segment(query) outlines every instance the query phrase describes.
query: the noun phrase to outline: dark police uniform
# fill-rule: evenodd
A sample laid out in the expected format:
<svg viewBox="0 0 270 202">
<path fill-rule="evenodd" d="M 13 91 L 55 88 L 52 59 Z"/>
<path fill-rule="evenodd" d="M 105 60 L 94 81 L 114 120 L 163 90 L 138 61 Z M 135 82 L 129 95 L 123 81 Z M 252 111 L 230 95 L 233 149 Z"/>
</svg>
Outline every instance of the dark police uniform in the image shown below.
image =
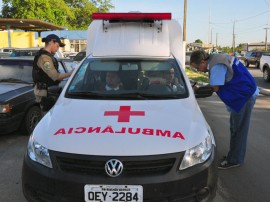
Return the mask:
<svg viewBox="0 0 270 202">
<path fill-rule="evenodd" d="M 55 85 L 57 85 L 61 82 L 57 80 L 59 74 L 58 69 L 58 62 L 56 58 L 50 53 L 43 49 L 41 49 L 37 54 L 34 59 L 33 68 L 32 74 L 35 85 L 34 88 L 34 93 L 36 97 L 36 101 L 40 104 L 42 111 L 48 111 L 52 106 L 54 101 L 52 97 L 48 97 L 48 93 L 47 91 L 48 87 Z"/>
</svg>

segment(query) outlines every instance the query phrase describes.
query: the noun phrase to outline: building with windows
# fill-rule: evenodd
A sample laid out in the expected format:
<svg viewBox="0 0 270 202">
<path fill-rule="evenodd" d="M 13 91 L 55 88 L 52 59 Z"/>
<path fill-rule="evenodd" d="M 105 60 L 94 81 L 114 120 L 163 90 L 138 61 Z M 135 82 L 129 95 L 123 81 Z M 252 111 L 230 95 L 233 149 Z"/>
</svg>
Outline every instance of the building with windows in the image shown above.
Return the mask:
<svg viewBox="0 0 270 202">
<path fill-rule="evenodd" d="M 265 44 L 266 46 L 265 42 L 261 42 L 259 43 L 244 43 L 242 44 L 243 48 L 243 51 L 247 51 L 246 52 L 248 51 L 255 50 L 265 50 Z M 267 43 L 267 50 L 268 48 L 270 44 L 270 43 Z"/>
</svg>

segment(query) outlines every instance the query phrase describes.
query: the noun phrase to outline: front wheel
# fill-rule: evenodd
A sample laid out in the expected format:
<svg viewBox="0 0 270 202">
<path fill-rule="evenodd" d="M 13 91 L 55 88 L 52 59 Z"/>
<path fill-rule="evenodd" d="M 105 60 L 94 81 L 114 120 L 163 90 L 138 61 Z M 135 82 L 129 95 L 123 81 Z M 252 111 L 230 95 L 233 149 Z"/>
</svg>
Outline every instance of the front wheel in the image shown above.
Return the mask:
<svg viewBox="0 0 270 202">
<path fill-rule="evenodd" d="M 260 67 L 260 62 L 258 60 L 255 65 L 255 66 L 258 70 Z"/>
<path fill-rule="evenodd" d="M 245 65 L 248 69 L 249 65 L 249 64 L 247 60 L 245 60 Z"/>
<path fill-rule="evenodd" d="M 264 81 L 269 82 L 270 82 L 270 68 L 268 67 L 264 69 L 263 72 L 263 77 Z"/>
<path fill-rule="evenodd" d="M 30 135 L 41 118 L 41 109 L 37 106 L 32 106 L 26 113 L 24 119 L 21 126 L 21 130 L 24 135 Z"/>
</svg>

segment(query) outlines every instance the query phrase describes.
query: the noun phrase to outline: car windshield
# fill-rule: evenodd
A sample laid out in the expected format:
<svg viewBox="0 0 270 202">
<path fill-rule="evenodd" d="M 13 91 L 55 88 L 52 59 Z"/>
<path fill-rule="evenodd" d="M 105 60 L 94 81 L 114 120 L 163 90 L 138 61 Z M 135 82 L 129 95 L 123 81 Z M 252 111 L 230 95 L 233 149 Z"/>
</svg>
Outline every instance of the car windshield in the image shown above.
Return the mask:
<svg viewBox="0 0 270 202">
<path fill-rule="evenodd" d="M 269 56 L 270 56 L 270 52 L 263 52 L 262 55 Z"/>
<path fill-rule="evenodd" d="M 0 73 L 1 71 L 0 78 L 0 82 L 4 82 L 27 83 L 33 83 L 32 74 L 32 61 L 20 61 L 4 60 L 0 60 Z"/>
<path fill-rule="evenodd" d="M 12 52 L 11 57 L 20 57 L 31 56 L 35 56 L 39 50 L 31 50 L 25 49 L 27 50 L 16 50 Z"/>
<path fill-rule="evenodd" d="M 174 59 L 158 60 L 129 60 L 125 59 L 121 60 L 110 60 L 90 59 L 91 58 L 85 60 L 79 68 L 68 87 L 65 96 L 71 98 L 96 99 L 173 99 L 188 97 L 188 92 L 186 84 L 182 74 L 175 60 Z"/>
</svg>

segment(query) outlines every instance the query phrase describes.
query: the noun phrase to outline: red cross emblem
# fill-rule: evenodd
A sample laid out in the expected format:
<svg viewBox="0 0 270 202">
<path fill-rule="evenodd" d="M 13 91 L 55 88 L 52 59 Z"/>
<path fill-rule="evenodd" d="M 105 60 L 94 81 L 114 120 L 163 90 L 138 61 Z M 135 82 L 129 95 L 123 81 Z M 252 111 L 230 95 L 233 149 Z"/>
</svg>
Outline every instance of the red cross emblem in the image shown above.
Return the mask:
<svg viewBox="0 0 270 202">
<path fill-rule="evenodd" d="M 120 107 L 119 111 L 106 111 L 104 112 L 104 116 L 118 116 L 118 122 L 129 122 L 130 120 L 130 116 L 145 116 L 145 112 L 143 111 L 131 111 L 131 106 L 120 106 Z"/>
</svg>

